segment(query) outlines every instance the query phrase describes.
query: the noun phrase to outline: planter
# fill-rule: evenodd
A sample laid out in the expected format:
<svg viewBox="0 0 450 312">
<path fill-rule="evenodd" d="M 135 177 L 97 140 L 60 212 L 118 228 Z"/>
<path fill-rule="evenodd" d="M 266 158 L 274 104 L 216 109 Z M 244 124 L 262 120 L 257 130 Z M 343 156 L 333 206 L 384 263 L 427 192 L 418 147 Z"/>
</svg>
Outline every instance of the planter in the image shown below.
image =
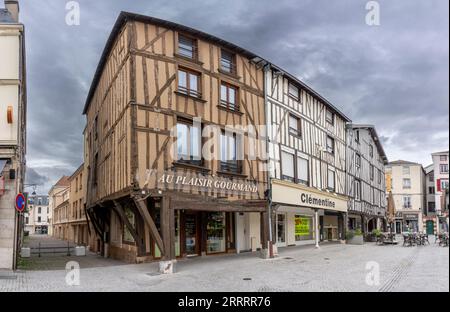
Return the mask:
<svg viewBox="0 0 450 312">
<path fill-rule="evenodd" d="M 364 237 L 361 235 L 356 235 L 354 236 L 350 239 L 347 240 L 347 244 L 354 245 L 363 245 L 364 243 Z"/>
</svg>

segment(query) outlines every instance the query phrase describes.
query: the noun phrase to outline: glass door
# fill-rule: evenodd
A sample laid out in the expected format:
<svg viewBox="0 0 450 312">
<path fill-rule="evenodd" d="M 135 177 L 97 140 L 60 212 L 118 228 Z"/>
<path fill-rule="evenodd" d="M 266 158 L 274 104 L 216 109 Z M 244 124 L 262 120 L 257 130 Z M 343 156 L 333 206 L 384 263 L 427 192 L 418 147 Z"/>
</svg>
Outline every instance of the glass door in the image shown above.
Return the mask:
<svg viewBox="0 0 450 312">
<path fill-rule="evenodd" d="M 210 254 L 218 253 L 222 253 L 226 252 L 226 220 L 224 212 L 212 212 L 208 213 L 207 222 L 207 253 Z"/>
<path fill-rule="evenodd" d="M 276 231 L 277 229 L 277 245 L 280 246 L 286 246 L 286 215 L 284 214 L 277 214 Z"/>
<path fill-rule="evenodd" d="M 198 256 L 199 252 L 198 251 L 199 244 L 198 239 L 198 221 L 197 214 L 186 214 L 185 217 L 185 236 L 186 252 L 187 256 Z"/>
</svg>

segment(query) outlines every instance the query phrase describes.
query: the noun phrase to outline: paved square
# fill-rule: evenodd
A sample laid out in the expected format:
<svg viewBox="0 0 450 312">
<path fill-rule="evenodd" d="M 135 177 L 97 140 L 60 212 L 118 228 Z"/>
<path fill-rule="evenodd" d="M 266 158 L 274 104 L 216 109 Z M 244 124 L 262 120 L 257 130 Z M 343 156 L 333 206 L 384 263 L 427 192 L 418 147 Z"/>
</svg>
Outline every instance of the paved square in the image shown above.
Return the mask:
<svg viewBox="0 0 450 312">
<path fill-rule="evenodd" d="M 361 246 L 333 244 L 325 244 L 319 251 L 311 247 L 293 247 L 280 250 L 280 258 L 267 260 L 258 258 L 256 254 L 229 255 L 183 260 L 177 263 L 177 273 L 172 275 L 157 275 L 158 263 L 127 265 L 111 261 L 107 266 L 99 256 L 88 255 L 92 260 L 81 259 L 80 286 L 68 286 L 65 281 L 66 273 L 65 269 L 49 270 L 25 270 L 10 274 L 9 278 L 0 278 L 0 291 L 148 291 L 152 292 L 165 291 L 197 291 L 201 292 L 220 291 L 240 292 L 247 291 L 253 292 L 302 291 L 335 291 L 339 292 L 352 291 L 364 292 L 371 291 L 382 291 L 389 292 L 404 291 L 449 292 L 449 249 L 433 244 L 434 239 L 430 239 L 432 245 L 416 247 L 388 246 L 378 246 L 373 243 L 367 243 Z M 369 275 L 379 265 L 379 283 Z M 96 256 L 102 265 L 94 266 Z M 63 260 L 78 260 L 74 256 Z M 83 263 L 87 263 L 88 267 L 83 269 Z"/>
</svg>

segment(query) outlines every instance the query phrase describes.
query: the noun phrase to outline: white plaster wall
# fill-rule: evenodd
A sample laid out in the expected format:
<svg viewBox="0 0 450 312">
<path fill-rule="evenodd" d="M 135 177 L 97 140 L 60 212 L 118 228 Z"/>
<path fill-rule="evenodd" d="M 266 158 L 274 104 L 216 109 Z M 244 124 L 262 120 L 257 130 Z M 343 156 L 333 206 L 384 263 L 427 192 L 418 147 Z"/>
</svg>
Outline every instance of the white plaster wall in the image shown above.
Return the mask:
<svg viewBox="0 0 450 312">
<path fill-rule="evenodd" d="M 13 79 L 19 79 L 19 67 L 20 43 L 19 36 L 13 35 L 4 35 L 0 30 L 0 80 Z"/>
<path fill-rule="evenodd" d="M 18 85 L 4 85 L 0 84 L 0 146 L 2 143 L 6 144 L 10 144 L 17 141 L 18 127 Z M 7 120 L 7 112 L 8 106 L 13 106 L 13 123 L 8 125 Z M 4 63 L 0 64 L 0 68 L 4 65 L 2 64 Z"/>
</svg>

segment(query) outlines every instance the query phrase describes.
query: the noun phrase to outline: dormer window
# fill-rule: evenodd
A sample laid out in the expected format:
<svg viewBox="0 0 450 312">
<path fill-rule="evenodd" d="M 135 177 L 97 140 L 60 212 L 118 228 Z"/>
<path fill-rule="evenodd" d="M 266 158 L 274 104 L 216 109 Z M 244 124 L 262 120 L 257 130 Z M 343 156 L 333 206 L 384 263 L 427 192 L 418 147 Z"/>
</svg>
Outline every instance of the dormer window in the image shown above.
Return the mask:
<svg viewBox="0 0 450 312">
<path fill-rule="evenodd" d="M 228 51 L 222 49 L 221 52 L 221 70 L 227 73 L 234 74 L 236 73 L 236 59 L 235 54 L 232 53 Z"/>
</svg>

